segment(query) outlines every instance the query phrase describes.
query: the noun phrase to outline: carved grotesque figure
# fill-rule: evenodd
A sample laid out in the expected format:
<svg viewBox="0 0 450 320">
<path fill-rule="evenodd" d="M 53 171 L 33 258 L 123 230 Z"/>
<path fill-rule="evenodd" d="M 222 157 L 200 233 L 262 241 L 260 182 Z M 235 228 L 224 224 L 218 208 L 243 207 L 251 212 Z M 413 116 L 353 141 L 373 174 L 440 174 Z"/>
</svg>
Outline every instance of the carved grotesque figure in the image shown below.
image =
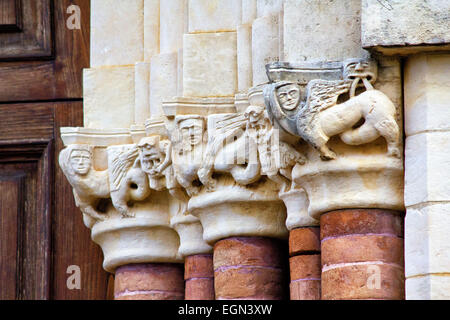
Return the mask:
<svg viewBox="0 0 450 320">
<path fill-rule="evenodd" d="M 177 116 L 175 120 L 175 131 L 176 141 L 173 152 L 173 164 L 177 180 L 190 196 L 198 194 L 199 190 L 199 186 L 194 185 L 194 181 L 198 179 L 198 175 L 197 173 L 202 164 L 203 158 L 203 135 L 205 131 L 205 125 L 203 117 L 199 116 Z"/>
<path fill-rule="evenodd" d="M 160 191 L 167 187 L 171 195 L 180 200 L 186 201 L 186 197 L 176 180 L 172 163 L 172 143 L 168 140 L 161 140 L 160 136 L 152 136 L 141 139 L 138 144 L 139 152 L 139 157 L 142 169 L 148 175 L 150 188 L 159 191 Z"/>
<path fill-rule="evenodd" d="M 139 151 L 137 145 L 126 145 L 122 146 L 113 146 L 108 148 L 108 167 L 111 190 L 111 198 L 114 206 L 121 214 L 123 218 L 133 218 L 134 216 L 129 209 L 129 204 L 133 201 L 141 201 L 146 199 L 150 195 L 150 190 L 147 176 L 141 168 L 141 164 L 139 160 Z"/>
<path fill-rule="evenodd" d="M 93 169 L 93 148 L 88 145 L 71 145 L 61 151 L 59 158 L 59 164 L 72 187 L 77 207 L 79 207 L 83 214 L 87 216 L 95 222 L 97 220 L 106 220 L 106 215 L 96 210 L 101 199 L 105 199 L 109 198 L 109 188 L 108 175 L 106 171 L 98 171 Z M 93 223 L 88 223 L 92 226 Z"/>
<path fill-rule="evenodd" d="M 296 150 L 290 145 L 280 140 L 278 135 L 272 125 L 264 108 L 259 106 L 249 106 L 244 114 L 247 121 L 247 127 L 246 134 L 256 143 L 258 152 L 258 158 L 261 165 L 261 173 L 281 186 L 281 192 L 285 192 L 289 185 L 292 179 L 292 169 L 297 163 L 302 164 L 306 163 L 305 157 Z M 294 103 L 299 104 L 299 92 L 292 86 L 286 89 L 294 99 L 286 96 L 287 106 L 291 107 Z"/>
<path fill-rule="evenodd" d="M 286 91 L 285 87 L 300 86 L 291 82 L 277 82 L 267 86 L 265 90 L 265 99 L 269 114 L 288 132 L 301 137 L 317 150 L 323 160 L 331 160 L 336 158 L 336 154 L 328 148 L 327 143 L 332 136 L 339 135 L 344 143 L 351 145 L 360 145 L 372 142 L 381 136 L 387 141 L 388 155 L 395 157 L 401 157 L 399 146 L 400 133 L 396 118 L 396 108 L 390 99 L 382 92 L 374 89 L 370 82 L 375 80 L 375 75 L 371 72 L 366 70 L 367 65 L 360 63 L 348 64 L 345 74 L 347 78 L 343 80 L 330 81 L 326 80 L 311 80 L 306 87 L 307 95 L 306 102 L 298 104 L 296 108 L 291 108 L 294 104 L 289 104 L 286 110 L 283 96 Z M 350 100 L 337 105 L 339 95 L 350 92 Z M 363 81 L 366 91 L 354 97 L 359 81 Z M 355 127 L 361 120 L 365 120 L 361 126 Z"/>
</svg>

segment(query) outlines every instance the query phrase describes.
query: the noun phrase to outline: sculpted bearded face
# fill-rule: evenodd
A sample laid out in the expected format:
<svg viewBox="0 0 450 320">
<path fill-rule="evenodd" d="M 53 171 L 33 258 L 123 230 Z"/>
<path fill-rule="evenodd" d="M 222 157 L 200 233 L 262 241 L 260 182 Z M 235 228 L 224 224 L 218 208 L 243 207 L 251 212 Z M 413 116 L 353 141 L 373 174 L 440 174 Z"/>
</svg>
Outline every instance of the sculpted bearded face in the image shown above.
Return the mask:
<svg viewBox="0 0 450 320">
<path fill-rule="evenodd" d="M 201 143 L 203 138 L 203 120 L 199 119 L 187 119 L 180 122 L 179 126 L 184 144 L 189 145 L 193 147 Z"/>
<path fill-rule="evenodd" d="M 78 150 L 76 149 L 72 151 L 70 158 L 70 164 L 75 173 L 76 173 L 81 176 L 84 176 L 88 174 L 90 170 L 92 164 L 92 160 L 91 153 L 87 150 Z"/>
<path fill-rule="evenodd" d="M 250 106 L 246 111 L 244 115 L 248 122 L 248 125 L 250 128 L 254 128 L 260 124 L 263 124 L 264 116 L 264 108 L 256 106 Z"/>
<path fill-rule="evenodd" d="M 300 102 L 300 88 L 297 86 L 293 84 L 288 84 L 277 89 L 277 96 L 280 106 L 285 110 L 291 111 L 297 108 Z"/>
<path fill-rule="evenodd" d="M 374 61 L 358 60 L 353 61 L 349 59 L 344 65 L 344 78 L 347 79 L 353 80 L 357 78 L 366 78 L 373 83 L 376 79 L 377 66 Z"/>
<path fill-rule="evenodd" d="M 142 170 L 147 173 L 152 173 L 152 170 L 158 167 L 161 163 L 163 156 L 159 147 L 159 141 L 150 138 L 148 139 L 143 139 L 138 146 L 139 148 L 139 153 Z"/>
</svg>

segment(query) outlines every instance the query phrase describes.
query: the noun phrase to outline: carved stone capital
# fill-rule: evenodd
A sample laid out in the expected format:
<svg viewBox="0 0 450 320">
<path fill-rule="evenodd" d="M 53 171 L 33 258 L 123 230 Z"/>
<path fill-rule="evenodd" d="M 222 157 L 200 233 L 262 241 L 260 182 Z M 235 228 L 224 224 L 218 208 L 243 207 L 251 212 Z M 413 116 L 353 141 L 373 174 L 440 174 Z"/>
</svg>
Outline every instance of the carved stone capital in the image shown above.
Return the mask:
<svg viewBox="0 0 450 320">
<path fill-rule="evenodd" d="M 393 104 L 401 99 L 401 92 L 384 91 L 386 83 L 395 88 L 392 77 L 394 67 L 383 61 L 379 66 L 375 60 L 351 59 L 342 62 L 304 63 L 300 64 L 276 63 L 267 66 L 267 72 L 271 82 L 264 90 L 266 106 L 272 122 L 289 136 L 301 138 L 297 145 L 305 154 L 307 159 L 303 165 L 296 165 L 292 171 L 292 179 L 297 188 L 303 189 L 306 194 L 296 190 L 296 195 L 292 192 L 281 195 L 288 209 L 288 228 L 302 226 L 301 220 L 309 226 L 319 219 L 320 214 L 333 210 L 349 208 L 380 208 L 396 210 L 403 210 L 403 161 L 401 131 L 401 105 Z M 298 213 L 308 211 L 307 217 Z"/>
</svg>

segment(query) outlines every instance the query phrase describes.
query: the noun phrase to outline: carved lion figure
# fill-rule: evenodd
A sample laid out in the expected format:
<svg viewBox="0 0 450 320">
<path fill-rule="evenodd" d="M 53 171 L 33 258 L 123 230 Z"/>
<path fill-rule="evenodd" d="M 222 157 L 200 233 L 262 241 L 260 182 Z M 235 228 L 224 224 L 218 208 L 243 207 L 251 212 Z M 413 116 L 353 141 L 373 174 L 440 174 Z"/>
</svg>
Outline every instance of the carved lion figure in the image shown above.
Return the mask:
<svg viewBox="0 0 450 320">
<path fill-rule="evenodd" d="M 108 199 L 110 196 L 108 177 L 107 171 L 98 171 L 93 169 L 93 147 L 88 145 L 70 145 L 60 152 L 59 159 L 59 163 L 62 170 L 72 187 L 75 200 L 77 207 L 79 207 L 83 214 L 94 220 L 87 223 L 91 225 L 98 220 L 102 221 L 106 219 L 106 215 L 98 211 L 97 207 L 101 199 Z"/>
<path fill-rule="evenodd" d="M 300 86 L 292 82 L 281 81 L 268 85 L 265 90 L 265 99 L 269 114 L 288 132 L 301 137 L 318 151 L 323 160 L 331 160 L 336 158 L 336 154 L 328 148 L 327 143 L 332 136 L 339 135 L 343 142 L 350 145 L 360 145 L 372 142 L 381 136 L 386 139 L 388 148 L 388 155 L 395 157 L 401 157 L 399 146 L 400 131 L 396 120 L 396 108 L 390 99 L 381 91 L 373 89 L 362 73 L 360 78 L 356 77 L 356 81 L 342 80 L 331 81 L 327 80 L 313 80 L 308 83 L 306 101 L 302 102 L 300 96 Z M 361 78 L 367 90 L 343 103 L 337 104 L 338 98 L 341 94 L 354 90 Z M 354 128 L 361 120 L 365 120 L 363 124 Z"/>
</svg>

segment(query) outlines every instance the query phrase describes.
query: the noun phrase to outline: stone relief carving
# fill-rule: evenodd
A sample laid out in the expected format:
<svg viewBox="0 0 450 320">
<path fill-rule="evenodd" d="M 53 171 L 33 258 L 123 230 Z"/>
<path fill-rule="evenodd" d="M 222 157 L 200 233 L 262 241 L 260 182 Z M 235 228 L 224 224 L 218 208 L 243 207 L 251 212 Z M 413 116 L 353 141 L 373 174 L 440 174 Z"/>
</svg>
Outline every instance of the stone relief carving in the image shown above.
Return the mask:
<svg viewBox="0 0 450 320">
<path fill-rule="evenodd" d="M 59 158 L 59 163 L 62 170 L 69 182 L 73 188 L 73 192 L 76 204 L 87 218 L 89 225 L 98 220 L 105 220 L 107 216 L 98 210 L 97 208 L 101 199 L 106 199 L 110 197 L 110 191 L 107 171 L 98 171 L 93 169 L 93 147 L 86 145 L 71 145 L 61 151 Z"/>
<path fill-rule="evenodd" d="M 344 80 L 311 80 L 306 87 L 306 96 L 303 100 L 300 85 L 294 82 L 286 81 L 281 81 L 270 84 L 265 88 L 265 99 L 269 114 L 286 131 L 302 138 L 319 152 L 322 160 L 332 160 L 336 158 L 336 154 L 327 146 L 327 142 L 335 135 L 339 135 L 343 142 L 349 145 L 360 145 L 372 142 L 381 136 L 386 139 L 388 147 L 388 155 L 398 158 L 402 155 L 399 147 L 400 131 L 396 120 L 396 108 L 390 99 L 382 92 L 373 88 L 372 84 L 376 79 L 371 63 L 355 59 L 345 63 Z M 349 99 L 342 103 L 338 103 L 338 99 L 341 95 L 349 93 Z M 365 91 L 356 96 L 356 90 L 361 81 Z M 358 126 L 361 121 L 364 121 L 362 125 Z"/>
<path fill-rule="evenodd" d="M 110 182 L 111 195 L 111 199 L 114 206 L 121 214 L 123 218 L 133 218 L 134 216 L 129 211 L 129 203 L 132 201 L 141 201 L 148 197 L 150 193 L 148 178 L 144 171 L 142 170 L 139 155 L 139 148 L 135 145 L 124 145 L 120 146 L 116 146 L 108 147 L 108 170 Z"/>
<path fill-rule="evenodd" d="M 175 176 L 180 185 L 184 188 L 189 196 L 193 196 L 198 194 L 200 190 L 200 185 L 196 183 L 199 178 L 198 175 L 198 170 L 200 169 L 203 159 L 205 124 L 204 118 L 201 116 L 177 116 L 175 119 L 175 128 L 172 134 L 172 138 L 174 146 L 172 151 L 173 165 Z"/>
</svg>

